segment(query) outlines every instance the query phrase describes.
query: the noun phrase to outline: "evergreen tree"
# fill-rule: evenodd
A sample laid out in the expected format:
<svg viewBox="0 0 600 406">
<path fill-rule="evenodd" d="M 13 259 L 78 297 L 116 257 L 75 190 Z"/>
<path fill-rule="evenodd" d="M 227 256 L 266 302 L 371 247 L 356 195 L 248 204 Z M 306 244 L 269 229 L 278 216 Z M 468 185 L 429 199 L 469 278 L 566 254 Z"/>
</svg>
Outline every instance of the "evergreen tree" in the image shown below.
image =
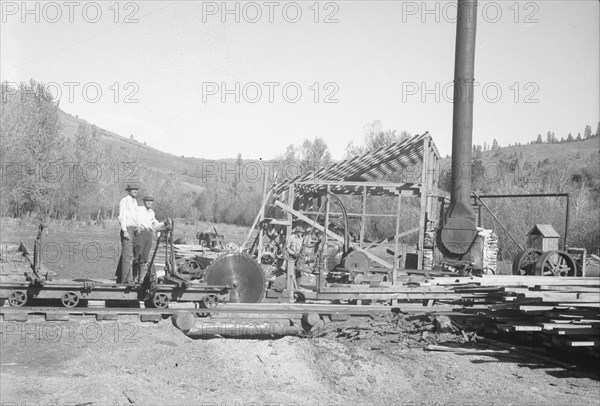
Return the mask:
<svg viewBox="0 0 600 406">
<path fill-rule="evenodd" d="M 575 140 L 574 139 L 571 133 L 569 133 L 567 138 L 567 142 L 571 142 Z"/>
<path fill-rule="evenodd" d="M 535 142 L 537 144 L 541 144 L 543 143 L 541 134 L 538 134 L 538 136 Z"/>
<path fill-rule="evenodd" d="M 586 125 L 584 132 L 584 139 L 588 139 L 591 138 L 592 134 L 591 126 L 590 125 Z"/>
</svg>

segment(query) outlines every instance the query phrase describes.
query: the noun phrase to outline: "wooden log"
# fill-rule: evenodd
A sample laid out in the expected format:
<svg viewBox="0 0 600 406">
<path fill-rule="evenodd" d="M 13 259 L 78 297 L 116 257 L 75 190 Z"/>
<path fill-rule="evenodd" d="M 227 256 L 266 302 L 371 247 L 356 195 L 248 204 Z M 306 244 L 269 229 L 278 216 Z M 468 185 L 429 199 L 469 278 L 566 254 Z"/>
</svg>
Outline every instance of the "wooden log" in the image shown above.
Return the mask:
<svg viewBox="0 0 600 406">
<path fill-rule="evenodd" d="M 16 311 L 14 312 L 8 313 L 4 313 L 3 317 L 5 322 L 6 321 L 11 321 L 26 322 L 28 319 L 28 312 Z"/>
<path fill-rule="evenodd" d="M 197 339 L 232 338 L 263 339 L 268 339 L 286 336 L 297 336 L 303 334 L 300 328 L 287 323 L 275 322 L 262 322 L 252 323 L 233 321 L 218 321 L 204 322 L 197 322 L 194 327 L 185 333 L 188 336 Z"/>
<path fill-rule="evenodd" d="M 65 313 L 52 312 L 48 312 L 45 316 L 45 320 L 48 321 L 68 321 L 69 319 L 69 314 Z"/>
<path fill-rule="evenodd" d="M 307 333 L 311 332 L 314 329 L 316 329 L 324 324 L 319 314 L 310 312 L 312 313 L 303 313 L 301 319 L 301 325 L 304 331 Z"/>
<path fill-rule="evenodd" d="M 180 311 L 173 314 L 171 318 L 174 325 L 179 329 L 185 332 L 189 331 L 194 326 L 195 322 L 195 316 L 191 312 L 187 311 Z"/>
<path fill-rule="evenodd" d="M 140 321 L 143 322 L 152 322 L 156 323 L 162 320 L 162 315 L 159 313 L 155 314 L 141 314 L 140 317 Z"/>
</svg>

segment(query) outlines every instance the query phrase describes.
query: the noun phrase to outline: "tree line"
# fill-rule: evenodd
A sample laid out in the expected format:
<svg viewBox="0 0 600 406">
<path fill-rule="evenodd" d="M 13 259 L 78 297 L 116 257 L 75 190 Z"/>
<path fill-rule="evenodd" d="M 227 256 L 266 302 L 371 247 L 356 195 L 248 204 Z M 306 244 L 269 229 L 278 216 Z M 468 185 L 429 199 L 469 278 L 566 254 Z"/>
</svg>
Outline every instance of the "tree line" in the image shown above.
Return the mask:
<svg viewBox="0 0 600 406">
<path fill-rule="evenodd" d="M 149 193 L 155 195 L 157 218 L 171 216 L 217 223 L 226 223 L 247 226 L 251 224 L 259 210 L 265 186 L 293 175 L 282 170 L 291 165 L 304 171 L 315 170 L 333 163 L 331 153 L 325 140 L 319 137 L 305 140 L 298 145 L 290 145 L 274 160 L 280 169 L 266 185 L 261 181 L 249 181 L 238 169 L 234 175 L 223 177 L 205 177 L 201 168 L 186 174 L 197 179 L 196 188 L 190 188 L 179 174 L 144 165 L 135 153 L 127 149 L 118 148 L 106 140 L 106 131 L 80 120 L 75 138 L 64 138 L 59 115 L 59 105 L 41 84 L 31 80 L 23 92 L 5 92 L 0 105 L 0 159 L 2 163 L 0 189 L 0 216 L 36 217 L 95 221 L 116 218 L 118 201 L 124 194 L 124 185 L 131 182 L 139 182 L 141 195 Z M 598 152 L 576 167 L 562 161 L 547 159 L 538 163 L 524 162 L 516 154 L 508 156 L 499 155 L 497 164 L 501 171 L 492 181 L 482 175 L 486 169 L 478 155 L 484 147 L 474 146 L 473 189 L 482 192 L 507 193 L 568 192 L 572 194 L 571 244 L 595 250 L 600 244 L 599 210 L 596 203 L 600 198 L 600 165 Z M 549 222 L 559 230 L 563 222 L 564 203 L 539 201 L 529 204 L 499 200 L 491 204 L 503 217 L 507 227 L 523 238 L 527 231 L 523 227 L 542 222 Z M 409 132 L 384 129 L 379 119 L 365 125 L 363 142 L 347 144 L 345 159 L 410 137 Z M 367 238 L 374 239 L 393 235 L 395 225 L 389 220 L 368 219 Z M 410 224 L 418 214 L 418 199 L 408 199 L 401 214 L 403 223 Z M 394 203 L 382 200 L 368 209 L 374 213 L 395 212 Z M 239 153 L 237 159 L 229 163 L 239 168 L 256 161 L 245 160 Z M 442 173 L 440 177 L 440 190 L 448 189 L 448 174 Z M 584 130 L 583 139 L 598 137 L 588 124 Z M 360 202 L 346 199 L 350 210 L 357 209 Z M 511 242 L 501 234 L 501 242 L 510 247 Z M 386 181 L 402 181 L 391 175 Z M 546 141 L 556 140 L 551 131 Z M 492 149 L 499 149 L 498 142 L 492 142 Z"/>
</svg>

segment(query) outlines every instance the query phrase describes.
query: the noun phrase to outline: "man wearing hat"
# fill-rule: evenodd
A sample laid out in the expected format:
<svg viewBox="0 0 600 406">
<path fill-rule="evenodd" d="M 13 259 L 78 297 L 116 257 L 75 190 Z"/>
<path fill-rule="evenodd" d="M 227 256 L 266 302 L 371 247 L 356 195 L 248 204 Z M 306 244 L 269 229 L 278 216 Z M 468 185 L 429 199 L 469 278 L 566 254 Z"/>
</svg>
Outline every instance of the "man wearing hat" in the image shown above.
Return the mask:
<svg viewBox="0 0 600 406">
<path fill-rule="evenodd" d="M 152 244 L 153 232 L 162 228 L 163 223 L 158 222 L 155 217 L 155 214 L 152 208 L 154 203 L 154 198 L 151 196 L 144 196 L 144 206 L 138 206 L 138 218 L 139 232 L 133 242 L 133 255 L 134 259 L 133 266 L 134 281 L 141 284 L 144 280 L 147 269 L 146 268 Z"/>
<path fill-rule="evenodd" d="M 302 224 L 297 224 L 292 233 L 289 240 L 286 241 L 286 245 L 287 257 L 290 258 L 286 260 L 283 265 L 287 272 L 288 268 L 289 261 L 293 262 L 295 267 L 301 255 L 305 245 L 305 235 L 304 237 L 305 230 Z M 299 286 L 299 280 L 301 276 L 300 270 L 295 268 L 295 277 L 297 281 L 297 285 Z"/>
<path fill-rule="evenodd" d="M 129 194 L 119 201 L 119 213 L 118 218 L 120 225 L 121 255 L 118 267 L 116 273 L 117 279 L 117 283 L 124 283 L 133 284 L 132 268 L 133 260 L 133 247 L 132 242 L 138 228 L 138 203 L 136 198 L 138 193 L 138 186 L 134 184 L 128 184 L 125 189 Z"/>
</svg>

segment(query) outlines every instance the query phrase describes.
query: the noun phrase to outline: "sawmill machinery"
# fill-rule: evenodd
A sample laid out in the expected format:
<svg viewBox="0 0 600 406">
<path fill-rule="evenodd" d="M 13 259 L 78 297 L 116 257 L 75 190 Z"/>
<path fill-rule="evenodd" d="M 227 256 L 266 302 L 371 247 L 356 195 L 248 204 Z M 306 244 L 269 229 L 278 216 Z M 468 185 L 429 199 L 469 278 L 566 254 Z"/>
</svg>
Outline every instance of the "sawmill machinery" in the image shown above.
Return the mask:
<svg viewBox="0 0 600 406">
<path fill-rule="evenodd" d="M 476 216 L 471 203 L 473 196 L 487 208 L 478 195 L 473 193 L 471 183 L 474 85 L 474 69 L 477 21 L 477 1 L 467 0 L 458 0 L 455 55 L 452 145 L 451 192 L 449 205 L 443 216 L 437 235 L 438 247 L 445 258 L 443 263 L 459 270 L 473 266 L 474 252 L 478 233 L 476 225 Z M 513 274 L 520 275 L 577 276 L 577 266 L 571 255 L 567 252 L 566 239 L 568 224 L 568 194 L 564 250 L 555 249 L 544 251 L 537 249 L 523 249 L 520 245 L 513 264 Z M 502 196 L 515 198 L 522 197 L 548 196 L 549 195 L 524 195 Z"/>
<path fill-rule="evenodd" d="M 142 284 L 118 283 L 109 280 L 85 278 L 79 279 L 52 279 L 52 272 L 42 272 L 41 255 L 43 225 L 40 225 L 34 247 L 33 260 L 22 243 L 19 253 L 28 259 L 28 267 L 22 272 L 0 277 L 0 301 L 7 301 L 11 307 L 21 307 L 27 304 L 47 305 L 57 303 L 68 308 L 86 305 L 89 300 L 104 301 L 112 306 L 124 306 L 144 300 L 146 307 L 167 308 L 171 302 L 192 302 L 204 307 L 213 307 L 222 302 L 230 301 L 239 303 L 260 302 L 264 294 L 265 279 L 261 269 L 253 259 L 243 254 L 225 253 L 213 261 L 205 271 L 203 280 L 191 280 L 181 273 L 175 261 L 173 238 L 174 220 L 167 220 L 165 228 L 157 239 L 148 268 L 146 278 Z M 165 245 L 165 275 L 158 275 L 154 266 L 156 255 L 161 244 Z"/>
</svg>

